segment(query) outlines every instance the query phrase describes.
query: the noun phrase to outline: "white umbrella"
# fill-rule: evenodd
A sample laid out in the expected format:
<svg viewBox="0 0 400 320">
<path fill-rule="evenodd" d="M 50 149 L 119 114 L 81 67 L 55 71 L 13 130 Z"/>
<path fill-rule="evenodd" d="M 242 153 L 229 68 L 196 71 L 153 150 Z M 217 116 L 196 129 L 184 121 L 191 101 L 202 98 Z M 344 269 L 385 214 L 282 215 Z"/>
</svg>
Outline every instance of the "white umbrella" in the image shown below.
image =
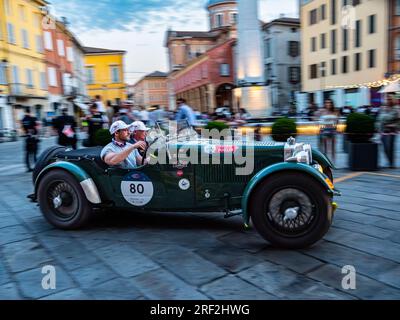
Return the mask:
<svg viewBox="0 0 400 320">
<path fill-rule="evenodd" d="M 388 85 L 387 85 L 378 92 L 380 93 L 391 93 L 400 92 L 400 80 L 396 80 L 398 81 L 393 82 Z"/>
</svg>

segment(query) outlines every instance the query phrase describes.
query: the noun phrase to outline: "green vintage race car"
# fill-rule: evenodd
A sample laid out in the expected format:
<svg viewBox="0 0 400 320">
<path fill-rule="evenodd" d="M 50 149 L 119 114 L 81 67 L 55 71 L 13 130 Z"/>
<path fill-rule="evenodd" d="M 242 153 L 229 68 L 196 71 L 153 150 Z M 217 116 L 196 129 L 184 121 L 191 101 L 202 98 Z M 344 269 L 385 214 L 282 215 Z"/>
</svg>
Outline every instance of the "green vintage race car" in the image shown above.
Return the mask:
<svg viewBox="0 0 400 320">
<path fill-rule="evenodd" d="M 33 201 L 38 202 L 42 213 L 49 223 L 61 229 L 75 229 L 84 226 L 97 209 L 127 210 L 134 212 L 222 212 L 226 218 L 242 215 L 244 225 L 248 227 L 250 219 L 258 232 L 273 245 L 286 248 L 301 248 L 309 246 L 321 239 L 327 232 L 331 224 L 336 205 L 333 201 L 333 196 L 341 194 L 334 188 L 332 172 L 333 165 L 325 155 L 307 145 L 296 143 L 292 138 L 285 144 L 251 142 L 243 140 L 226 141 L 202 138 L 190 128 L 175 135 L 168 134 L 159 127 L 152 131 L 147 155 L 153 160 L 165 157 L 164 161 L 151 161 L 133 170 L 109 167 L 100 158 L 101 147 L 83 149 L 72 151 L 56 145 L 43 152 L 33 173 L 34 193 L 28 197 Z M 197 151 L 198 164 L 178 155 L 188 155 L 188 150 Z M 252 164 L 252 171 L 238 175 L 238 169 L 244 169 L 246 157 Z M 242 155 L 240 165 L 231 159 L 237 155 Z"/>
</svg>

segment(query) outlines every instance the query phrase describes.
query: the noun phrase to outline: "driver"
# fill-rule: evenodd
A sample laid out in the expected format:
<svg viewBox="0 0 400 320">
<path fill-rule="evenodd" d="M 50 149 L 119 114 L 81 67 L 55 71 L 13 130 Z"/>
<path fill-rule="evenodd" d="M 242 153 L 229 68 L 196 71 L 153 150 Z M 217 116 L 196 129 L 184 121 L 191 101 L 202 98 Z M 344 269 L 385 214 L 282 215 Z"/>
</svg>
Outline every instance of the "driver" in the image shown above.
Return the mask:
<svg viewBox="0 0 400 320">
<path fill-rule="evenodd" d="M 137 163 L 141 164 L 143 160 L 142 155 L 141 157 L 137 149 L 145 149 L 147 144 L 143 141 L 140 141 L 134 144 L 128 143 L 129 139 L 130 133 L 129 129 L 131 126 L 120 120 L 112 124 L 109 130 L 113 138 L 112 142 L 107 145 L 103 149 L 101 153 L 101 158 L 107 165 L 117 167 L 124 169 L 133 169 L 138 167 Z M 144 161 L 145 164 L 148 161 Z"/>
</svg>

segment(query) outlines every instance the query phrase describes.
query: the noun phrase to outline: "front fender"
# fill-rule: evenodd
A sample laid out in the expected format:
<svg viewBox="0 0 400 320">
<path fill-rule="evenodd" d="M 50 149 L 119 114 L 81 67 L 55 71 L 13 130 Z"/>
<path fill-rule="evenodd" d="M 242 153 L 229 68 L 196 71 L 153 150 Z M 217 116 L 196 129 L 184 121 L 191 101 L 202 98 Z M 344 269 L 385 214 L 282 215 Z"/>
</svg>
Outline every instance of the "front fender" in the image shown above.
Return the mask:
<svg viewBox="0 0 400 320">
<path fill-rule="evenodd" d="M 35 198 L 37 198 L 37 189 L 39 185 L 40 181 L 47 172 L 51 170 L 57 169 L 61 169 L 66 171 L 73 175 L 77 180 L 80 184 L 83 190 L 88 201 L 93 204 L 101 204 L 101 199 L 97 187 L 94 182 L 92 178 L 87 174 L 87 172 L 78 166 L 73 163 L 62 161 L 52 163 L 43 169 L 38 176 L 35 182 Z"/>
<path fill-rule="evenodd" d="M 312 149 L 312 154 L 313 160 L 317 161 L 321 166 L 325 167 L 329 167 L 333 169 L 337 169 L 330 159 L 323 153 L 318 150 Z"/>
<path fill-rule="evenodd" d="M 249 224 L 250 217 L 248 211 L 248 202 L 250 198 L 252 192 L 257 185 L 266 178 L 271 175 L 278 172 L 293 171 L 301 172 L 306 173 L 310 175 L 320 183 L 322 187 L 326 189 L 328 193 L 334 195 L 338 194 L 329 180 L 329 178 L 322 173 L 317 170 L 309 165 L 304 164 L 300 163 L 295 163 L 286 162 L 282 163 L 278 163 L 263 169 L 254 176 L 247 185 L 244 191 L 242 198 L 242 211 L 244 222 L 246 226 Z"/>
</svg>

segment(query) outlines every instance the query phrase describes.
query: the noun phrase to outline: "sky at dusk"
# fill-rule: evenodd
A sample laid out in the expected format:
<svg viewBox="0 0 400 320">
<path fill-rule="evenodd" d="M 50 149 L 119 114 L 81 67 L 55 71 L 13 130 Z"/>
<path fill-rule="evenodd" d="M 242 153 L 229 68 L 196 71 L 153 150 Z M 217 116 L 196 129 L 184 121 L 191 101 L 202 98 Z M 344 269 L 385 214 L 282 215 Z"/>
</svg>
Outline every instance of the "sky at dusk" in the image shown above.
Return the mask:
<svg viewBox="0 0 400 320">
<path fill-rule="evenodd" d="M 184 31 L 192 30 L 197 31 L 205 31 L 209 30 L 207 12 L 205 8 L 207 1 L 203 0 L 191 1 L 183 0 L 69 0 L 51 0 L 52 13 L 59 17 L 65 16 L 69 22 L 69 26 L 84 46 L 89 46 L 105 48 L 127 50 L 125 82 L 132 84 L 146 74 L 156 70 L 167 71 L 167 53 L 164 45 L 165 33 L 168 28 Z M 281 13 L 289 17 L 298 17 L 298 0 L 259 0 L 260 13 L 260 19 L 266 22 L 279 17 Z"/>
</svg>

